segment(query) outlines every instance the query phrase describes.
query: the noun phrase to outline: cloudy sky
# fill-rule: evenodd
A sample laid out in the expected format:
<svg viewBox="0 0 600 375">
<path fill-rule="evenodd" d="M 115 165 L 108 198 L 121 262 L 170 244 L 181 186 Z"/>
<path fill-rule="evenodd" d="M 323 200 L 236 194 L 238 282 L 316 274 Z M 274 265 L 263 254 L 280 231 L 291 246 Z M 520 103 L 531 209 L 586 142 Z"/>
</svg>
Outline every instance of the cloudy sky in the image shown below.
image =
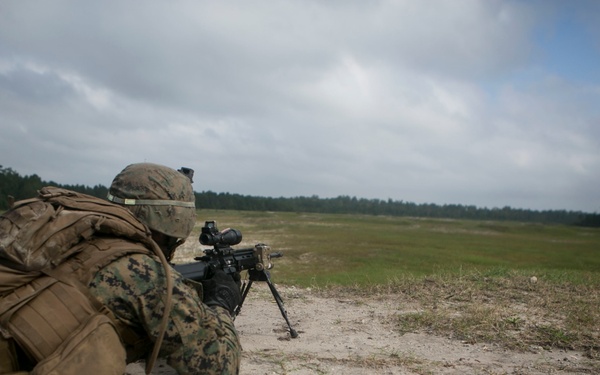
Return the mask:
<svg viewBox="0 0 600 375">
<path fill-rule="evenodd" d="M 43 179 L 66 184 L 109 185 L 116 174 L 128 164 L 143 161 L 196 169 L 194 189 L 262 196 L 351 196 L 428 203 L 600 212 L 600 1 L 376 0 L 133 1 L 3 0 L 0 5 L 0 164 L 24 175 L 37 174 Z"/>
</svg>

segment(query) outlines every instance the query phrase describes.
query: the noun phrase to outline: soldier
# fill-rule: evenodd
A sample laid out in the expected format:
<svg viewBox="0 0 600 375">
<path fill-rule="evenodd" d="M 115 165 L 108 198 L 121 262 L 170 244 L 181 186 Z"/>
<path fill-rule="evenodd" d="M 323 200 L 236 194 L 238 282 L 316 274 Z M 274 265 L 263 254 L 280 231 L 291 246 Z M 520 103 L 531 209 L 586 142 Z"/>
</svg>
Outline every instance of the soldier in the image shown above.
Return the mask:
<svg viewBox="0 0 600 375">
<path fill-rule="evenodd" d="M 93 225 L 95 232 L 74 246 L 77 250 L 57 267 L 46 267 L 41 271 L 42 276 L 59 282 L 44 290 L 60 285 L 66 288 L 81 283 L 87 287 L 86 291 L 76 288 L 92 300 L 92 305 L 108 317 L 118 333 L 122 344 L 120 349 L 110 343 L 98 348 L 92 347 L 102 335 L 87 335 L 77 347 L 81 353 L 75 356 L 60 348 L 78 344 L 68 342 L 75 333 L 63 332 L 59 336 L 67 338 L 59 342 L 61 370 L 40 371 L 41 363 L 48 363 L 48 357 L 57 356 L 55 349 L 50 355 L 39 354 L 35 347 L 49 346 L 29 342 L 30 333 L 23 335 L 18 324 L 26 324 L 29 331 L 48 332 L 44 325 L 52 325 L 54 331 L 66 329 L 47 318 L 44 323 L 31 323 L 32 319 L 21 309 L 11 315 L 4 312 L 16 310 L 2 307 L 3 303 L 13 298 L 11 293 L 0 291 L 0 327 L 5 337 L 10 337 L 7 352 L 12 353 L 12 363 L 20 363 L 21 369 L 30 370 L 32 366 L 37 373 L 67 373 L 70 367 L 62 363 L 70 361 L 77 364 L 72 367 L 76 372 L 87 368 L 80 363 L 90 363 L 90 374 L 123 374 L 126 363 L 149 357 L 148 373 L 158 353 L 180 374 L 238 374 L 241 348 L 231 315 L 241 298 L 239 288 L 234 279 L 221 271 L 200 285 L 187 280 L 167 265 L 165 260 L 170 260 L 175 250 L 189 235 L 196 221 L 195 200 L 190 179 L 180 172 L 164 166 L 149 163 L 131 164 L 115 177 L 109 191 L 108 200 L 119 206 L 108 203 L 107 209 L 119 211 L 118 217 L 126 217 L 120 211 L 124 206 L 147 230 L 151 240 L 123 235 L 122 223 L 107 225 L 104 219 L 113 216 L 105 214 Z M 38 301 L 37 316 L 54 312 L 43 303 L 47 299 L 43 291 L 33 301 Z M 80 303 L 60 298 L 61 308 L 77 315 L 81 309 L 72 307 Z M 114 350 L 116 354 L 107 356 L 118 364 L 98 359 L 106 356 L 104 352 Z M 24 352 L 30 360 L 29 369 L 22 357 Z M 0 267 L 0 282 L 4 270 Z M 0 342 L 0 357 L 3 348 Z M 20 288 L 30 287 L 31 283 Z"/>
</svg>

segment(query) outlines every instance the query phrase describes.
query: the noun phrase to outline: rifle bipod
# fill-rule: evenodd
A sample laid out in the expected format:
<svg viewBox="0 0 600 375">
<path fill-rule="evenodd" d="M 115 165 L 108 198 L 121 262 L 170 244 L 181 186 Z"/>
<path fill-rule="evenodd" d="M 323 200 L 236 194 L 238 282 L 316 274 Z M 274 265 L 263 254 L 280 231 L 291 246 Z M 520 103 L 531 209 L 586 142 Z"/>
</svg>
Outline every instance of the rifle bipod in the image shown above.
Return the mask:
<svg viewBox="0 0 600 375">
<path fill-rule="evenodd" d="M 241 289 L 242 297 L 240 304 L 236 307 L 234 317 L 238 315 L 253 283 L 253 281 L 262 281 L 266 282 L 278 306 L 280 311 L 288 326 L 291 338 L 298 338 L 298 333 L 292 326 L 290 322 L 281 297 L 271 280 L 269 272 L 264 269 L 261 271 L 250 269 L 248 272 L 249 277 L 247 282 L 244 282 Z"/>
</svg>

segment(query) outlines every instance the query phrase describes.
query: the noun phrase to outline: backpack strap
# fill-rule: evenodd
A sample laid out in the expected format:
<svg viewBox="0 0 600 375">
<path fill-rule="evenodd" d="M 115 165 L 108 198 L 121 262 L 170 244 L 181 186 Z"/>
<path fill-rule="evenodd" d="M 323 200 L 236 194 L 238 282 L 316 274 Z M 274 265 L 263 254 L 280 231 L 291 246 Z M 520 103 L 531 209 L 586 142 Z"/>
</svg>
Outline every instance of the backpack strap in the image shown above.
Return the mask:
<svg viewBox="0 0 600 375">
<path fill-rule="evenodd" d="M 45 277 L 37 278 L 31 282 L 16 289 L 12 292 L 3 296 L 0 299 L 0 326 L 5 327 L 7 323 L 15 312 L 34 298 L 42 291 L 56 282 L 56 280 Z"/>
<path fill-rule="evenodd" d="M 147 337 L 143 337 L 130 327 L 122 322 L 115 316 L 113 312 L 104 305 L 94 296 L 90 293 L 89 288 L 78 279 L 64 271 L 65 266 L 53 269 L 47 269 L 42 272 L 56 280 L 74 287 L 78 289 L 80 293 L 86 296 L 95 309 L 109 318 L 113 323 L 117 331 L 127 350 L 127 355 L 128 359 L 141 358 L 147 352 L 148 346 Z"/>
<path fill-rule="evenodd" d="M 94 311 L 91 305 L 85 303 L 85 298 L 76 299 L 72 288 L 51 277 L 43 276 L 5 296 L 2 300 L 2 309 L 1 324 L 5 331 L 18 342 L 20 347 L 32 358 L 37 362 L 52 354 L 68 337 L 71 332 Z"/>
</svg>

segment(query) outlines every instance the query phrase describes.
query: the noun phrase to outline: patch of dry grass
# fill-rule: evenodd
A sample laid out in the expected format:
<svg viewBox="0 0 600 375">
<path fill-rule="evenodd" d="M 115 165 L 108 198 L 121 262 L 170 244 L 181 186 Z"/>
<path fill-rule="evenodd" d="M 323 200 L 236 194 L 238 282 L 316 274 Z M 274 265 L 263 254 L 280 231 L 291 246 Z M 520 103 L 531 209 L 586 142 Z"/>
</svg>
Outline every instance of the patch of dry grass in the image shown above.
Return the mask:
<svg viewBox="0 0 600 375">
<path fill-rule="evenodd" d="M 347 294 L 379 299 L 391 299 L 410 306 L 410 312 L 398 312 L 390 319 L 395 329 L 401 332 L 426 332 L 471 343 L 481 342 L 498 344 L 512 350 L 566 349 L 581 350 L 591 359 L 600 359 L 600 287 L 596 281 L 585 283 L 559 282 L 541 277 L 535 279 L 516 271 L 511 271 L 501 276 L 487 276 L 475 274 L 461 276 L 449 275 L 436 275 L 424 277 L 408 277 L 392 279 L 386 284 L 350 287 L 331 286 L 318 291 L 325 296 Z"/>
</svg>

